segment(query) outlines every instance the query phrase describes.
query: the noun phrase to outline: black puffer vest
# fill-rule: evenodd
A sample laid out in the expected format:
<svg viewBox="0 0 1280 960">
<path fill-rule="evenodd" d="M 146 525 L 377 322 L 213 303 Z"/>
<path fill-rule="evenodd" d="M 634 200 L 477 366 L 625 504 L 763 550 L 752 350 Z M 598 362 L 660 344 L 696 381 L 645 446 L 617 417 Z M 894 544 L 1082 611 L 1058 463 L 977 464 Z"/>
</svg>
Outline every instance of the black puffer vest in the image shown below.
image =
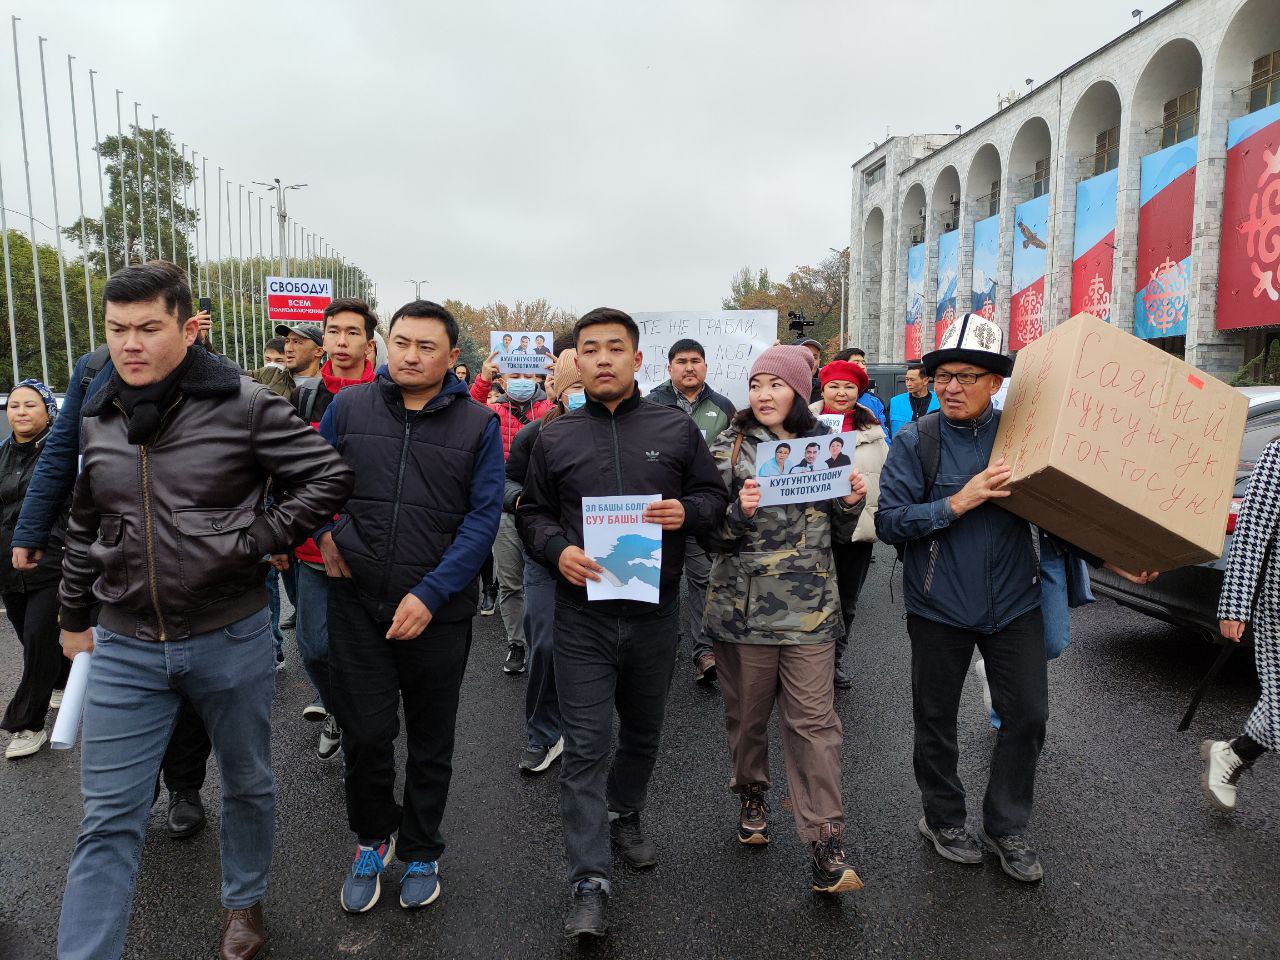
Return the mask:
<svg viewBox="0 0 1280 960">
<path fill-rule="evenodd" d="M 421 411 L 406 411 L 395 383 L 382 374 L 374 382 L 346 388 L 333 411 L 340 455 L 356 470 L 355 489 L 340 513 L 332 534 L 351 571 L 353 582 L 372 618 L 389 623 L 404 596 L 439 564 L 470 508 L 471 482 L 478 452 L 488 421 L 496 415 L 491 410 L 470 400 L 463 385 L 455 381 Z M 477 610 L 478 590 L 474 582 L 433 613 L 433 623 L 471 619 Z"/>
</svg>

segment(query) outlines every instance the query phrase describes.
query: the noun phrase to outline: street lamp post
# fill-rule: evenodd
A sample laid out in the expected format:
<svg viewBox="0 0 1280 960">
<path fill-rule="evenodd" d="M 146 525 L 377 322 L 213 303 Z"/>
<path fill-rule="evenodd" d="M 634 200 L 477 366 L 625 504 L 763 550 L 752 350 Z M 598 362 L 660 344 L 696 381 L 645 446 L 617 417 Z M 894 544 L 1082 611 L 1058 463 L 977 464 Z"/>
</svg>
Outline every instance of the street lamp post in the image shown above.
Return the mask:
<svg viewBox="0 0 1280 960">
<path fill-rule="evenodd" d="M 286 191 L 307 187 L 305 183 L 295 184 L 284 186 L 279 178 L 273 178 L 273 183 L 259 182 L 253 182 L 257 185 L 276 191 L 277 207 L 276 205 L 281 254 L 281 276 L 289 277 L 289 265 L 288 258 L 283 255 L 287 244 L 286 240 L 288 216 L 286 206 Z"/>
<path fill-rule="evenodd" d="M 404 281 L 414 286 L 415 292 L 415 300 L 421 299 L 421 285 L 429 283 L 429 280 L 407 280 Z"/>
</svg>

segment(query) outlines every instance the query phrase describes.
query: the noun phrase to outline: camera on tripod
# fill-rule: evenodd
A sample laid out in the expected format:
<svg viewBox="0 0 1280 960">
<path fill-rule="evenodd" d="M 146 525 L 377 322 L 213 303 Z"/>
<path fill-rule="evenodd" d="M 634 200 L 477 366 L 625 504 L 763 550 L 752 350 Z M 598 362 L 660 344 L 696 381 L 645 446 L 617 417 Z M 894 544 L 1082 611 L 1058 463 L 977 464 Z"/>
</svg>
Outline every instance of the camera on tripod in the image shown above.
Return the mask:
<svg viewBox="0 0 1280 960">
<path fill-rule="evenodd" d="M 788 330 L 795 334 L 799 338 L 804 338 L 806 328 L 814 326 L 817 321 L 811 321 L 806 318 L 802 311 L 788 311 L 787 315 L 788 321 Z"/>
</svg>

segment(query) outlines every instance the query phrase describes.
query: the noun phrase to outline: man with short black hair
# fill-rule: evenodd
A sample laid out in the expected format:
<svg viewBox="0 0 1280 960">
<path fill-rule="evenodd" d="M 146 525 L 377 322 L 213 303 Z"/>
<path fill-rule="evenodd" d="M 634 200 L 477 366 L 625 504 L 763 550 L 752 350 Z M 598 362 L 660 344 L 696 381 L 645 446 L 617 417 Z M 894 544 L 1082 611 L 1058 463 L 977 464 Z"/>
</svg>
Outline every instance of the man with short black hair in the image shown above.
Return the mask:
<svg viewBox="0 0 1280 960">
<path fill-rule="evenodd" d="M 709 446 L 728 425 L 735 412 L 734 403 L 707 385 L 708 367 L 703 346 L 698 341 L 686 338 L 676 341 L 668 351 L 668 379 L 648 393 L 648 400 L 682 410 L 692 418 Z M 681 631 L 687 636 L 697 681 L 706 684 L 713 683 L 716 678 L 715 658 L 710 639 L 704 634 L 703 620 L 710 569 L 710 559 L 693 536 L 686 539 L 684 576 L 688 595 L 686 615 L 681 618 Z"/>
<path fill-rule="evenodd" d="M 105 332 L 115 371 L 83 407 L 82 456 L 66 539 L 60 613 L 64 653 L 93 652 L 85 700 L 81 771 L 85 813 L 67 876 L 57 943 L 61 960 L 111 960 L 122 955 L 146 820 L 162 755 L 183 696 L 190 700 L 212 737 L 222 775 L 222 899 L 227 911 L 220 951 L 225 960 L 249 960 L 265 943 L 262 913 L 274 835 L 275 788 L 270 759 L 274 662 L 266 605 L 264 555 L 286 551 L 331 515 L 351 491 L 351 472 L 321 439 L 296 420 L 286 402 L 195 346 L 198 327 L 185 274 L 175 265 L 156 261 L 123 269 L 108 278 L 104 293 Z M 274 505 L 262 507 L 268 483 L 277 493 Z"/>
<path fill-rule="evenodd" d="M 913 423 L 926 414 L 939 409 L 939 399 L 929 388 L 930 379 L 923 362 L 916 361 L 908 363 L 905 378 L 906 392 L 895 395 L 891 400 L 889 410 L 889 433 L 891 439 L 906 423 Z"/>
<path fill-rule="evenodd" d="M 310 379 L 318 378 L 324 355 L 323 328 L 319 324 L 309 323 L 279 324 L 274 328 L 275 335 L 285 339 L 285 365 L 294 378 L 295 384 L 299 385 Z"/>
<path fill-rule="evenodd" d="M 343 389 L 328 408 L 319 429 L 355 470 L 355 492 L 336 520 L 325 525 L 317 538 L 328 576 L 332 708 L 344 732 L 346 811 L 358 848 L 339 900 L 344 910 L 354 913 L 370 910 L 380 897 L 380 875 L 394 854 L 407 865 L 400 882 L 399 903 L 407 910 L 434 903 L 440 892 L 437 862 L 445 846 L 440 829 L 451 777 L 456 716 L 478 598 L 477 574 L 497 535 L 505 481 L 496 413 L 468 399 L 467 385 L 452 373 L 459 354 L 457 322 L 442 305 L 419 299 L 399 308 L 390 321 L 387 368 L 373 382 Z M 404 711 L 407 747 L 402 805 L 394 797 L 399 709 Z"/>
<path fill-rule="evenodd" d="M 568 937 L 604 935 L 612 866 L 610 840 L 630 866 L 647 869 L 657 863 L 657 849 L 641 830 L 640 817 L 656 756 L 678 640 L 679 585 L 687 537 L 710 531 L 723 520 L 729 497 L 702 435 L 687 415 L 643 399 L 634 380 L 642 362 L 636 321 L 621 310 L 601 307 L 584 315 L 575 326 L 577 361 L 587 398 L 585 404 L 544 425 L 532 451 L 516 522 L 531 556 L 558 573 L 554 646 L 554 665 L 565 742 L 561 776 L 561 811 L 574 900 L 564 930 Z M 629 494 L 659 496 L 644 509 L 643 519 L 663 528 L 659 602 L 588 601 L 587 580 L 598 581 L 603 569 L 583 550 L 583 498 Z M 614 708 L 621 723 L 612 768 L 609 763 Z"/>
</svg>

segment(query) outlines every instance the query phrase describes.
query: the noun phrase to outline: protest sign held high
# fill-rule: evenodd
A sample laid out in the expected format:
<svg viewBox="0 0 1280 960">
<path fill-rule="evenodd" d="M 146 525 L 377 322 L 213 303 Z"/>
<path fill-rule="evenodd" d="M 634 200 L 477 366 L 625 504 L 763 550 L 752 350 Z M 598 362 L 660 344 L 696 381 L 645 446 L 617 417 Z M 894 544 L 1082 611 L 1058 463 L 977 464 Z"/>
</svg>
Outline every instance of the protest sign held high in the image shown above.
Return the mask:
<svg viewBox="0 0 1280 960">
<path fill-rule="evenodd" d="M 265 281 L 268 316 L 269 321 L 291 324 L 306 322 L 323 323 L 325 309 L 333 299 L 333 284 L 330 278 L 305 278 L 267 277 Z"/>
<path fill-rule="evenodd" d="M 646 506 L 661 499 L 658 494 L 629 496 L 587 497 L 582 499 L 584 552 L 602 568 L 601 580 L 587 582 L 588 601 L 621 599 L 658 603 L 662 552 L 662 529 L 658 524 L 643 521 L 642 516 Z"/>
<path fill-rule="evenodd" d="M 766 506 L 810 502 L 851 495 L 852 451 L 856 448 L 857 432 L 850 432 L 759 443 L 757 450 L 757 474 L 761 495 L 760 506 Z"/>
<path fill-rule="evenodd" d="M 508 331 L 490 331 L 490 353 L 497 353 L 496 360 L 500 374 L 522 373 L 543 375 L 548 373 L 553 359 L 552 349 L 553 337 L 550 332 Z"/>
<path fill-rule="evenodd" d="M 746 408 L 750 367 L 756 357 L 777 340 L 777 312 L 773 310 L 715 310 L 701 311 L 633 313 L 640 330 L 640 349 L 644 359 L 637 376 L 642 392 L 646 394 L 667 378 L 668 349 L 678 340 L 690 338 L 704 345 L 708 368 L 707 381 L 716 391 L 728 397 L 738 409 Z"/>
</svg>

